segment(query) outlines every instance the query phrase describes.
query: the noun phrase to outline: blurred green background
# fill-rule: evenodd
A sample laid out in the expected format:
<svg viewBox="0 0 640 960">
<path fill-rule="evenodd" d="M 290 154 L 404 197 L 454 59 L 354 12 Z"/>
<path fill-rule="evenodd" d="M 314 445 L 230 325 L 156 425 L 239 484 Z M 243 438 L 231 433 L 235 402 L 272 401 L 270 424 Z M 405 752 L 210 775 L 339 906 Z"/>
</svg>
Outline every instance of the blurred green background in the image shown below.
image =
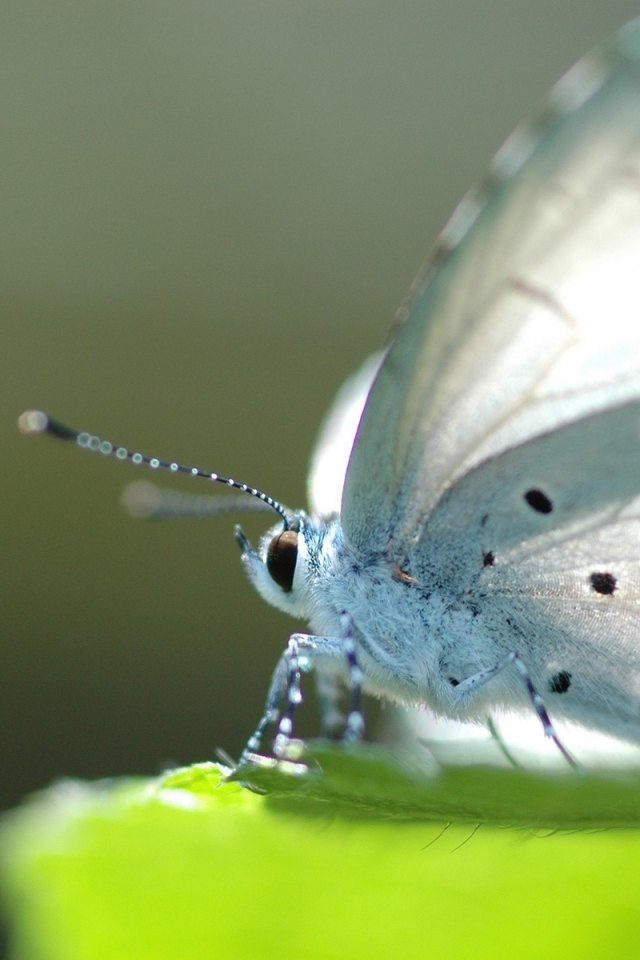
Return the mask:
<svg viewBox="0 0 640 960">
<path fill-rule="evenodd" d="M 637 4 L 620 0 L 352 0 L 125 2 L 6 2 L 0 12 L 0 293 L 2 332 L 0 356 L 1 510 L 0 806 L 65 774 L 87 777 L 156 772 L 166 764 L 210 759 L 217 745 L 236 755 L 259 716 L 269 677 L 292 623 L 264 605 L 245 582 L 229 519 L 154 525 L 128 519 L 117 502 L 124 484 L 142 474 L 42 438 L 25 440 L 14 427 L 20 410 L 35 406 L 120 443 L 238 476 L 296 507 L 304 503 L 307 460 L 323 413 L 344 377 L 383 342 L 395 309 L 451 209 L 516 122 L 536 108 L 548 88 L 575 59 L 639 11 Z M 245 526 L 255 538 L 265 521 L 251 516 Z M 174 485 L 204 493 L 202 485 L 176 481 Z M 305 717 L 301 729 L 314 731 L 314 716 Z"/>
</svg>

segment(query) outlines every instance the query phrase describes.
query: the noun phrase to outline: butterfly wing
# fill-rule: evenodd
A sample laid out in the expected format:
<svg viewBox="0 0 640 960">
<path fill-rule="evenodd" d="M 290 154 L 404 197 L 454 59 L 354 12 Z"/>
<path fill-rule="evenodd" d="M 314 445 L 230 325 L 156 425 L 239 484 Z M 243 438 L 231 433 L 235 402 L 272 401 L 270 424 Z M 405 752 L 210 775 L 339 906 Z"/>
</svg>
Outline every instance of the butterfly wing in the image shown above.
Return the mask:
<svg viewBox="0 0 640 960">
<path fill-rule="evenodd" d="M 554 710 L 564 716 L 623 737 L 640 738 L 640 468 L 640 400 L 591 415 L 514 448 L 479 465 L 449 489 L 427 521 L 421 547 L 411 565 L 411 572 L 425 583 L 446 582 L 446 590 L 471 609 L 477 608 L 487 629 L 503 651 L 516 649 L 523 657 L 540 691 L 572 694 L 554 699 Z"/>
<path fill-rule="evenodd" d="M 365 362 L 341 387 L 322 423 L 313 451 L 308 476 L 308 501 L 313 515 L 324 517 L 339 513 L 346 471 L 356 432 L 370 388 L 383 358 L 383 354 L 377 353 L 368 358 Z"/>
<path fill-rule="evenodd" d="M 612 45 L 584 58 L 553 90 L 543 123 L 517 131 L 498 154 L 486 185 L 465 200 L 445 230 L 434 263 L 414 287 L 404 313 L 407 317 L 371 389 L 350 459 L 342 502 L 342 520 L 347 542 L 363 555 L 388 551 L 401 563 L 407 558 L 427 569 L 433 552 L 425 534 L 435 507 L 455 484 L 460 489 L 455 505 L 467 504 L 464 535 L 489 509 L 478 510 L 479 487 L 464 501 L 465 483 L 494 482 L 491 471 L 499 471 L 503 491 L 520 479 L 533 489 L 536 481 L 525 473 L 536 464 L 538 436 L 557 435 L 558 450 L 569 442 L 571 425 L 596 415 L 593 425 L 577 428 L 575 436 L 601 447 L 607 412 L 620 405 L 631 411 L 640 391 L 640 21 L 633 22 Z M 517 544 L 537 535 L 526 514 L 519 515 L 512 535 Z M 612 471 L 631 469 L 619 444 L 613 447 Z M 563 461 L 563 469 L 580 474 L 580 464 Z M 507 544 L 508 519 L 499 528 Z M 483 463 L 492 464 L 484 474 L 474 472 Z M 634 496 L 625 486 L 623 499 Z M 607 485 L 600 494 L 607 503 Z"/>
<path fill-rule="evenodd" d="M 523 443 L 475 467 L 449 489 L 415 534 L 422 547 L 411 556 L 411 573 L 423 582 L 446 581 L 455 597 L 464 594 L 483 568 L 492 574 L 491 592 L 526 593 L 579 599 L 599 593 L 640 600 L 640 533 L 636 525 L 640 519 L 640 400 L 591 415 Z M 615 576 L 614 589 L 593 590 L 590 576 L 611 569 Z M 629 549 L 629 535 L 622 536 L 622 527 L 632 531 L 633 549 Z"/>
</svg>

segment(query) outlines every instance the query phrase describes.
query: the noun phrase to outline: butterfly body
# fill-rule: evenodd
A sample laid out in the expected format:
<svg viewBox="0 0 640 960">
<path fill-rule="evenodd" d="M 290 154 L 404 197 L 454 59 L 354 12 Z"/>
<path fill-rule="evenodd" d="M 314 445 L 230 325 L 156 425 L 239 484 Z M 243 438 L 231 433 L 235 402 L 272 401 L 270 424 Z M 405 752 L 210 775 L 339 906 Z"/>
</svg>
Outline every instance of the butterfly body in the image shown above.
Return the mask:
<svg viewBox="0 0 640 960">
<path fill-rule="evenodd" d="M 485 549 L 490 540 L 478 545 L 476 570 L 461 569 L 448 550 L 449 566 L 438 555 L 439 542 L 435 538 L 433 571 L 412 571 L 405 558 L 393 557 L 393 544 L 384 555 L 354 553 L 345 544 L 339 518 L 313 519 L 305 515 L 299 539 L 300 547 L 293 590 L 286 600 L 271 581 L 256 582 L 255 570 L 264 571 L 264 555 L 277 527 L 264 536 L 261 553 L 244 554 L 246 569 L 266 601 L 308 621 L 315 645 L 300 657 L 302 669 L 314 669 L 348 683 L 347 665 L 342 647 L 344 612 L 348 614 L 349 630 L 355 642 L 365 691 L 409 705 L 430 707 L 435 713 L 458 720 L 484 722 L 498 709 L 531 710 L 530 700 L 517 672 L 506 669 L 466 691 L 463 684 L 515 652 L 523 659 L 534 685 L 555 717 L 572 720 L 625 739 L 640 740 L 640 613 L 635 596 L 626 607 L 626 638 L 617 635 L 610 646 L 601 640 L 608 630 L 615 631 L 620 616 L 618 586 L 605 569 L 592 571 L 589 567 L 560 575 L 533 562 L 529 579 L 523 579 L 522 565 L 513 570 L 511 557 Z M 565 630 L 558 631 L 557 610 L 568 604 L 573 611 Z M 531 509 L 523 498 L 523 509 Z"/>
</svg>

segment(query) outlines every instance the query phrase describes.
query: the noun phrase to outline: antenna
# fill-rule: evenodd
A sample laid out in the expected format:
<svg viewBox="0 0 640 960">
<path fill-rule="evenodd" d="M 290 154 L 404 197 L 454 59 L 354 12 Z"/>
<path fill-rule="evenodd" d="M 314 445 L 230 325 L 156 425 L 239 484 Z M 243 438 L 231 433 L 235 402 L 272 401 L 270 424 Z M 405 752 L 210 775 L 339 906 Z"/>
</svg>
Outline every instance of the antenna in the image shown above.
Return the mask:
<svg viewBox="0 0 640 960">
<path fill-rule="evenodd" d="M 85 432 L 76 430 L 40 410 L 30 410 L 21 414 L 18 420 L 18 427 L 23 434 L 49 433 L 56 438 L 75 442 L 82 449 L 118 459 L 122 461 L 129 460 L 135 465 L 145 465 L 154 470 L 165 469 L 173 473 L 183 473 L 199 477 L 223 484 L 255 499 L 280 514 L 283 519 L 285 530 L 291 528 L 293 521 L 292 513 L 280 503 L 258 489 L 220 474 L 142 454 Z M 240 509 L 246 509 L 246 501 L 242 506 L 238 505 Z"/>
</svg>

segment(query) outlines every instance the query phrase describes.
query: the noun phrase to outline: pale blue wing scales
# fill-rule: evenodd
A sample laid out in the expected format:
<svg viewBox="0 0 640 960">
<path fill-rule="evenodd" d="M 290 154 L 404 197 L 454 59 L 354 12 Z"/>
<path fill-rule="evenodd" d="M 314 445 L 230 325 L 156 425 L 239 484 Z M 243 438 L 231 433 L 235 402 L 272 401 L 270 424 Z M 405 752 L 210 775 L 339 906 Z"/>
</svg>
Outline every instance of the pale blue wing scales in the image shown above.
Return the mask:
<svg viewBox="0 0 640 960">
<path fill-rule="evenodd" d="M 593 546 L 608 526 L 640 517 L 640 401 L 596 414 L 524 443 L 476 467 L 450 489 L 413 535 L 423 548 L 410 551 L 406 570 L 421 583 L 446 583 L 446 593 L 462 597 L 486 570 L 503 569 L 503 591 L 512 578 L 511 591 L 529 590 L 523 572 L 536 566 L 543 572 L 570 568 L 576 556 L 587 557 L 591 570 L 601 569 L 611 558 Z M 619 540 L 617 557 L 640 557 L 640 541 L 630 544 L 627 537 Z M 551 565 L 552 551 L 558 550 L 559 563 Z M 640 598 L 640 582 L 632 595 Z M 490 553 L 495 561 L 487 562 Z"/>
<path fill-rule="evenodd" d="M 517 132 L 498 155 L 488 187 L 464 201 L 443 235 L 439 266 L 415 286 L 408 316 L 370 392 L 349 465 L 343 499 L 343 524 L 348 544 L 365 554 L 387 550 L 400 559 L 424 548 L 415 538 L 426 518 L 450 487 L 484 461 L 545 432 L 640 395 L 640 21 L 631 25 L 614 46 L 586 57 L 554 90 L 542 128 Z M 526 524 L 514 534 L 519 540 L 528 536 Z"/>
<path fill-rule="evenodd" d="M 444 495 L 421 532 L 421 547 L 403 568 L 410 576 L 449 597 L 450 610 L 464 608 L 479 615 L 500 656 L 513 649 L 523 657 L 538 689 L 547 697 L 547 706 L 554 707 L 552 678 L 562 672 L 571 676 L 571 696 L 562 697 L 562 715 L 620 736 L 636 738 L 640 735 L 640 642 L 640 401 L 588 417 L 520 445 L 476 467 Z"/>
<path fill-rule="evenodd" d="M 597 603 L 593 600 L 520 594 L 509 597 L 509 614 L 500 606 L 487 606 L 484 622 L 493 635 L 503 638 L 502 650 L 517 650 L 526 663 L 532 679 L 552 714 L 619 737 L 637 741 L 640 737 L 640 712 L 638 706 L 640 694 L 640 647 L 637 642 L 639 620 L 636 602 L 614 597 L 599 597 Z M 565 696 L 553 692 L 554 677 L 570 675 L 570 688 Z"/>
</svg>

